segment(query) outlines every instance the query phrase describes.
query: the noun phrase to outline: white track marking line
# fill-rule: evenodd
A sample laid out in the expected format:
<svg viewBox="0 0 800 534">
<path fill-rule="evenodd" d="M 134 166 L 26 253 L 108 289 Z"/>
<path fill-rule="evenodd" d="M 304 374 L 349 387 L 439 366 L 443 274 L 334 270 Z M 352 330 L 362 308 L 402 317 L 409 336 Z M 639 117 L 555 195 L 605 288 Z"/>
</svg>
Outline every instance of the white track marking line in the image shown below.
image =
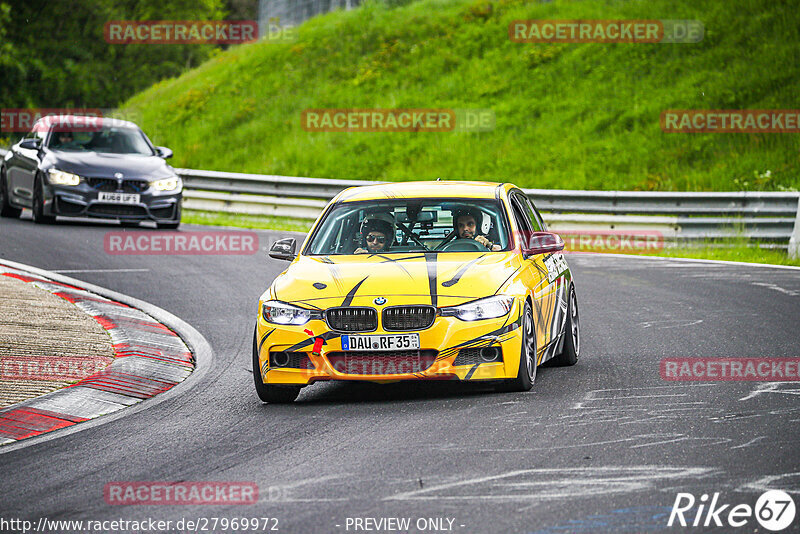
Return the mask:
<svg viewBox="0 0 800 534">
<path fill-rule="evenodd" d="M 800 485 L 796 481 L 794 487 L 790 487 L 785 483 L 776 483 L 776 482 L 789 477 L 800 478 L 800 472 L 794 472 L 778 475 L 768 475 L 739 487 L 734 491 L 741 492 L 754 491 L 759 492 L 763 492 L 774 489 L 779 489 L 791 494 L 800 494 Z"/>
<path fill-rule="evenodd" d="M 511 477 L 526 475 L 540 476 L 545 475 L 556 475 L 562 477 L 546 482 L 538 480 L 532 484 L 554 486 L 554 492 L 546 493 L 493 495 L 489 494 L 471 495 L 435 495 L 436 500 L 472 500 L 513 501 L 539 499 L 550 499 L 568 497 L 582 497 L 613 492 L 631 492 L 651 486 L 659 480 L 693 477 L 699 477 L 711 474 L 712 469 L 697 467 L 679 468 L 644 465 L 646 466 L 534 469 L 516 470 L 497 475 L 468 478 L 464 480 L 432 486 L 428 488 L 398 493 L 383 500 L 418 500 L 432 498 L 423 494 L 458 487 L 498 481 L 491 486 L 498 487 L 515 483 L 502 481 Z"/>
<path fill-rule="evenodd" d="M 763 393 L 773 393 L 795 395 L 800 395 L 800 389 L 792 389 L 784 390 L 780 389 L 781 384 L 795 385 L 795 383 L 789 382 L 768 382 L 764 383 L 758 384 L 755 389 L 751 391 L 748 395 L 739 399 L 741 401 L 748 400 L 757 396 Z"/>
<path fill-rule="evenodd" d="M 766 439 L 766 436 L 761 436 L 751 440 L 744 444 L 732 447 L 730 447 L 730 449 L 734 449 L 743 448 L 747 447 L 756 442 L 761 440 Z"/>
<path fill-rule="evenodd" d="M 703 263 L 713 265 L 721 265 L 753 267 L 793 270 L 800 270 L 799 266 L 791 266 L 759 263 L 741 262 L 718 260 L 712 260 L 688 258 L 669 257 L 657 256 L 645 256 L 621 254 L 615 254 L 605 253 L 601 254 L 593 253 L 586 253 L 586 257 L 603 257 L 632 260 L 647 260 L 655 262 L 672 262 Z"/>
<path fill-rule="evenodd" d="M 764 287 L 770 289 L 783 293 L 790 296 L 796 296 L 800 295 L 800 292 L 794 290 L 790 290 L 780 287 L 773 283 L 761 282 L 751 282 L 751 285 Z"/>
</svg>

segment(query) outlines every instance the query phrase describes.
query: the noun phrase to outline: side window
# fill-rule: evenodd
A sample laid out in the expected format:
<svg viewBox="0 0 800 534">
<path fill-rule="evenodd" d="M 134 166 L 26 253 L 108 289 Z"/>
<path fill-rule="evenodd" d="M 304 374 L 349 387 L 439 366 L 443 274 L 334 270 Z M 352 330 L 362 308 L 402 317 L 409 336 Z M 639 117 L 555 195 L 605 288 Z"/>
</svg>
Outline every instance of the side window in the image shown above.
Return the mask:
<svg viewBox="0 0 800 534">
<path fill-rule="evenodd" d="M 531 231 L 538 231 L 538 224 L 535 223 L 535 219 L 531 216 L 531 212 L 524 197 L 519 194 L 512 194 L 512 203 L 514 207 L 515 216 L 517 219 L 521 227 Z"/>
<path fill-rule="evenodd" d="M 535 231 L 546 231 L 547 227 L 538 211 L 533 203 L 529 197 L 525 196 L 525 202 L 532 217 L 532 220 L 536 228 Z"/>
<path fill-rule="evenodd" d="M 525 232 L 531 232 L 531 227 L 524 213 L 524 210 L 520 204 L 520 200 L 517 195 L 512 195 L 510 199 L 511 201 L 512 212 L 513 212 L 516 223 L 520 231 Z"/>
<path fill-rule="evenodd" d="M 542 230 L 540 222 L 537 218 L 528 198 L 522 194 L 518 193 L 514 195 L 524 215 L 529 227 L 534 233 Z"/>
<path fill-rule="evenodd" d="M 47 132 L 47 128 L 43 122 L 39 121 L 40 122 L 35 123 L 31 131 L 25 134 L 24 139 L 31 139 L 38 138 L 44 141 L 46 137 Z"/>
</svg>

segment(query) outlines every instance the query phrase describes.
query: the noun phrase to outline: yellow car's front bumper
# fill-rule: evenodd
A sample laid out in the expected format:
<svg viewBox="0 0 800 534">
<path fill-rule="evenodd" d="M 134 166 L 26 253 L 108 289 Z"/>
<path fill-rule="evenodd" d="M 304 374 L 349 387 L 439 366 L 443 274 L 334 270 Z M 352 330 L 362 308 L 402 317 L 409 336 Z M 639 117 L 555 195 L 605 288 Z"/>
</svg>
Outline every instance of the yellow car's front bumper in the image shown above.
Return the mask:
<svg viewBox="0 0 800 534">
<path fill-rule="evenodd" d="M 259 368 L 253 372 L 260 372 L 265 384 L 305 385 L 322 380 L 355 380 L 380 382 L 429 379 L 492 380 L 515 378 L 518 373 L 521 348 L 521 308 L 517 302 L 505 317 L 467 322 L 453 317 L 436 317 L 431 327 L 418 331 L 420 342 L 420 352 L 429 358 L 419 367 L 413 368 L 395 353 L 378 351 L 370 352 L 347 352 L 356 358 L 343 366 L 341 334 L 330 330 L 323 320 L 312 320 L 301 326 L 278 325 L 267 322 L 260 314 L 256 333 Z M 298 367 L 270 366 L 270 352 L 291 352 L 296 361 L 303 361 Z M 476 357 L 476 350 L 485 347 L 500 348 L 502 360 L 488 362 Z M 318 354 L 313 353 L 314 342 L 319 336 L 325 340 Z M 400 334 L 405 332 L 387 331 L 379 329 L 363 335 Z M 465 357 L 455 361 L 463 349 Z M 473 358 L 467 358 L 467 349 L 474 349 L 469 354 Z"/>
</svg>

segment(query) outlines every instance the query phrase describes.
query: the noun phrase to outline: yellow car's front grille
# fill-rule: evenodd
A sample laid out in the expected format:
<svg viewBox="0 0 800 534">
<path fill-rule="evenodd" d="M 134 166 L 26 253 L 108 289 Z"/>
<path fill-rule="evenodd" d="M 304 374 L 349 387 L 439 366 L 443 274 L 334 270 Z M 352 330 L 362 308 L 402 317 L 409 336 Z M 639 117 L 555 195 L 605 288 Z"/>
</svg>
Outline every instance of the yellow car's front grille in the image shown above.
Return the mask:
<svg viewBox="0 0 800 534">
<path fill-rule="evenodd" d="M 433 324 L 436 314 L 436 310 L 433 306 L 415 305 L 410 305 L 406 306 L 396 306 L 383 309 L 382 322 L 383 329 L 389 331 L 420 330 L 428 328 Z"/>
<path fill-rule="evenodd" d="M 329 327 L 333 330 L 344 332 L 366 332 L 376 330 L 378 325 L 377 313 L 374 308 L 362 307 L 340 307 L 329 309 L 324 313 Z"/>
</svg>

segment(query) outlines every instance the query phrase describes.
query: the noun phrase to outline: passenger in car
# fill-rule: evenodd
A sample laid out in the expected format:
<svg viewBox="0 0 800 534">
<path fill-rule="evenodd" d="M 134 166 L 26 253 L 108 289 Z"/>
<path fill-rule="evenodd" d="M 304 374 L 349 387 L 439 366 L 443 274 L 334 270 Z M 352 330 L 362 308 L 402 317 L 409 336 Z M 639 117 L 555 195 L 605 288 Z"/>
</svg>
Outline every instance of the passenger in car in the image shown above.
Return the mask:
<svg viewBox="0 0 800 534">
<path fill-rule="evenodd" d="M 455 229 L 457 233 L 457 239 L 473 239 L 483 245 L 488 249 L 494 251 L 499 251 L 502 247 L 498 244 L 494 244 L 486 237 L 481 235 L 477 235 L 477 221 L 481 218 L 478 212 L 463 210 L 455 212 L 453 219 Z"/>
<path fill-rule="evenodd" d="M 375 254 L 388 251 L 389 247 L 394 236 L 394 231 L 391 223 L 383 218 L 373 217 L 368 217 L 362 222 L 360 231 L 361 239 L 361 245 L 353 252 L 356 254 L 368 253 Z"/>
</svg>

